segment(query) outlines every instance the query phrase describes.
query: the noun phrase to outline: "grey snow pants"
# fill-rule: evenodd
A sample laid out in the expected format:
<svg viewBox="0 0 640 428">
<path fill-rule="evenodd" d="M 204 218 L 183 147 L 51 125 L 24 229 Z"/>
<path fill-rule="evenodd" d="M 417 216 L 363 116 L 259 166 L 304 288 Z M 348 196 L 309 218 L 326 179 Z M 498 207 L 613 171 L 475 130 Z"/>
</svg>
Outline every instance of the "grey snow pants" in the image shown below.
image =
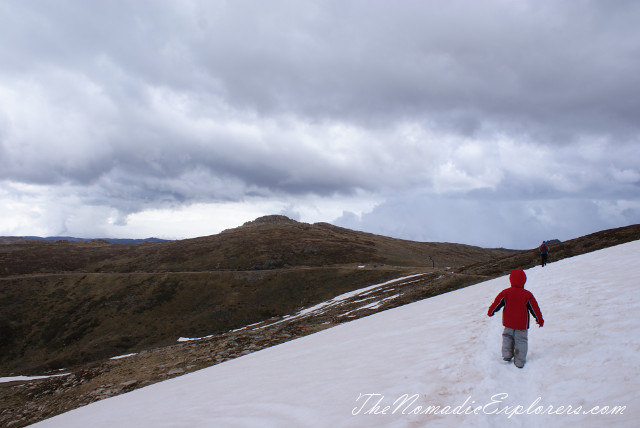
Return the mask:
<svg viewBox="0 0 640 428">
<path fill-rule="evenodd" d="M 521 368 L 525 365 L 528 346 L 528 330 L 516 330 L 505 327 L 503 331 L 502 354 L 503 359 L 508 360 L 514 357 L 514 362 L 517 367 Z"/>
</svg>

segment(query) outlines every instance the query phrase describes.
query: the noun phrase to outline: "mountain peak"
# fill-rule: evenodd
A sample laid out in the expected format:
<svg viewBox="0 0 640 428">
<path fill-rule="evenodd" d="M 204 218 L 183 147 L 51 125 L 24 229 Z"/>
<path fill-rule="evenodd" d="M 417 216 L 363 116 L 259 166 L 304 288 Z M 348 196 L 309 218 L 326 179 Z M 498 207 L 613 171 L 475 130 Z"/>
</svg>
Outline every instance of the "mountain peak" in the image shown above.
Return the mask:
<svg viewBox="0 0 640 428">
<path fill-rule="evenodd" d="M 242 225 L 244 226 L 248 226 L 266 224 L 297 224 L 298 222 L 287 217 L 283 215 L 267 215 L 258 218 L 252 221 L 247 222 Z"/>
</svg>

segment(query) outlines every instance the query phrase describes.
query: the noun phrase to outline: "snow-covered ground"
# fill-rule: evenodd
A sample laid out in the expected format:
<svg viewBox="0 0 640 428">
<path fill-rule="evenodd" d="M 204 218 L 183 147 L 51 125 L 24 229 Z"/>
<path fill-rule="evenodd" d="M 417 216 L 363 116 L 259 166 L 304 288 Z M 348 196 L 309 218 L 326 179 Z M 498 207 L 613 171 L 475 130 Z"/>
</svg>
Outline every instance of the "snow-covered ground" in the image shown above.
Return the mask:
<svg viewBox="0 0 640 428">
<path fill-rule="evenodd" d="M 507 276 L 367 317 L 234 360 L 83 407 L 37 424 L 42 427 L 419 427 L 423 426 L 510 427 L 597 427 L 608 426 L 637 427 L 640 421 L 640 240 L 525 271 L 528 277 L 526 287 L 536 295 L 546 321 L 541 329 L 533 323 L 529 335 L 529 354 L 524 370 L 500 360 L 501 314 L 488 319 L 486 310 L 499 290 L 509 286 Z M 617 414 L 590 414 L 609 410 Z"/>
</svg>

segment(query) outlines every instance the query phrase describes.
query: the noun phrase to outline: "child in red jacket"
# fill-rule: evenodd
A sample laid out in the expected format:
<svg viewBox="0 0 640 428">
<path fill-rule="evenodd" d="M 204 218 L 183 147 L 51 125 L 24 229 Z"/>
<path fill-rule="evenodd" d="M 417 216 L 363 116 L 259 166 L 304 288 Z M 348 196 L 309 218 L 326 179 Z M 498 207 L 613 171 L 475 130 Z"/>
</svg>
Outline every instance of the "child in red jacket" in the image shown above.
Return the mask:
<svg viewBox="0 0 640 428">
<path fill-rule="evenodd" d="M 525 365 L 528 344 L 529 312 L 533 315 L 539 327 L 543 327 L 544 321 L 538 304 L 532 293 L 523 288 L 527 277 L 522 269 L 514 269 L 509 276 L 511 287 L 501 291 L 495 299 L 488 311 L 488 317 L 492 316 L 503 307 L 503 324 L 505 328 L 503 332 L 502 356 L 505 361 L 510 361 L 513 357 L 516 367 L 521 368 Z"/>
</svg>

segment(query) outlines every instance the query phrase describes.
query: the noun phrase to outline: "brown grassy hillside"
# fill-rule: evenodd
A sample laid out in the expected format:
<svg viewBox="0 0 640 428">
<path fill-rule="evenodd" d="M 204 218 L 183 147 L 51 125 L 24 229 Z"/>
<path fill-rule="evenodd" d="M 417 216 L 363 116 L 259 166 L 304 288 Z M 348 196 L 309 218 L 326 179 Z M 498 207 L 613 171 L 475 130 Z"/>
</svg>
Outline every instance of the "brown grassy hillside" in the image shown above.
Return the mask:
<svg viewBox="0 0 640 428">
<path fill-rule="evenodd" d="M 132 245 L 110 244 L 104 241 L 80 242 L 52 242 L 9 239 L 0 244 L 0 374 L 36 372 L 81 364 L 116 355 L 173 343 L 179 336 L 196 336 L 222 332 L 272 317 L 291 313 L 301 307 L 312 305 L 339 294 L 416 271 L 432 268 L 430 257 L 440 266 L 460 267 L 469 263 L 486 262 L 514 253 L 507 250 L 490 250 L 458 244 L 412 242 L 357 232 L 323 223 L 311 225 L 297 222 L 281 216 L 268 216 L 213 236 L 178 241 Z"/>
<path fill-rule="evenodd" d="M 422 243 L 396 239 L 341 228 L 325 223 L 310 224 L 297 222 L 282 216 L 267 216 L 248 223 L 238 228 L 227 230 L 217 235 L 158 244 L 148 244 L 127 253 L 122 253 L 104 262 L 90 265 L 91 270 L 103 272 L 150 271 L 170 271 L 177 272 L 211 270 L 257 270 L 281 268 L 296 266 L 321 266 L 345 264 L 387 264 L 401 266 L 430 266 L 429 256 L 435 259 L 438 266 L 460 266 L 513 253 L 505 249 L 491 250 L 466 245 L 445 243 Z"/>
<path fill-rule="evenodd" d="M 514 253 L 504 249 L 486 249 L 461 244 L 412 242 L 349 230 L 324 223 L 310 224 L 297 222 L 282 216 L 268 216 L 213 236 L 158 243 L 145 243 L 133 245 L 111 244 L 105 241 L 77 242 L 58 241 L 54 242 L 23 240 L 4 242 L 0 239 L 0 277 L 36 273 L 90 272 L 114 273 L 143 272 L 194 272 L 218 270 L 257 270 L 281 268 L 296 266 L 323 266 L 341 264 L 387 264 L 401 266 L 431 266 L 430 256 L 438 267 L 457 266 L 484 261 Z"/>
</svg>

